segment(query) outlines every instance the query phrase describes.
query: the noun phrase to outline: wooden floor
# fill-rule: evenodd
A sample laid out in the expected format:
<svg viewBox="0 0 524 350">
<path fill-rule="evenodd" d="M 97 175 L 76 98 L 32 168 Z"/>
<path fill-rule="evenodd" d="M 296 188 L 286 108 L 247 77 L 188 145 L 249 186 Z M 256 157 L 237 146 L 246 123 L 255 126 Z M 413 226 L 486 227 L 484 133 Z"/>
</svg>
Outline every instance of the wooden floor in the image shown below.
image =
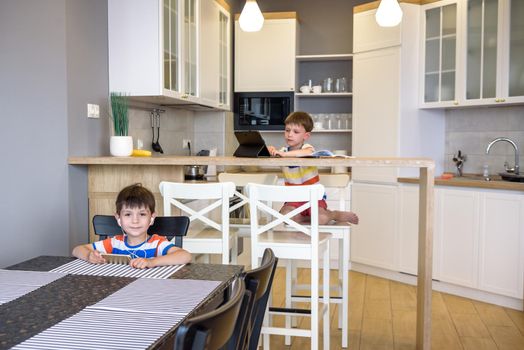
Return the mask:
<svg viewBox="0 0 524 350">
<path fill-rule="evenodd" d="M 416 288 L 412 286 L 350 271 L 349 296 L 349 349 L 381 350 L 390 349 L 415 349 L 416 305 Z M 432 330 L 432 349 L 453 350 L 453 349 L 480 350 L 487 349 L 524 350 L 524 313 L 510 309 L 433 291 Z M 292 338 L 291 347 L 285 346 L 283 336 L 271 336 L 271 349 L 291 349 L 302 350 L 310 348 L 309 338 Z M 278 267 L 273 286 L 273 305 L 284 306 L 284 270 Z M 331 349 L 341 349 L 341 332 L 337 327 L 337 306 L 331 303 Z M 307 281 L 310 273 L 306 270 L 299 270 L 299 280 Z M 309 328 L 309 318 L 302 318 L 299 323 L 299 328 Z M 283 318 L 275 317 L 275 324 L 283 326 Z M 332 279 L 336 276 L 333 271 Z"/>
</svg>

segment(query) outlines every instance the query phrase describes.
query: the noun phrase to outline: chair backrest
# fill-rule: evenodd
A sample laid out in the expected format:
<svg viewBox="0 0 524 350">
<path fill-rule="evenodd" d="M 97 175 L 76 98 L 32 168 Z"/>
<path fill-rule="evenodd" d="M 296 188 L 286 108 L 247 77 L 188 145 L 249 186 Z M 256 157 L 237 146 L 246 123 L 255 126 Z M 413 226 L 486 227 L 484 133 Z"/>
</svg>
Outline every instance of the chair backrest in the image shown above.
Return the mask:
<svg viewBox="0 0 524 350">
<path fill-rule="evenodd" d="M 258 345 L 258 341 L 268 301 L 274 275 L 277 265 L 278 259 L 270 248 L 265 249 L 260 267 L 243 273 L 246 290 L 246 295 L 243 302 L 239 317 L 235 326 L 235 330 L 233 336 L 225 347 L 225 350 L 248 349 L 256 349 Z"/>
<path fill-rule="evenodd" d="M 297 230 L 307 234 L 311 236 L 311 229 L 292 220 L 294 216 L 311 207 L 311 227 L 318 227 L 318 200 L 322 200 L 324 193 L 324 188 L 321 184 L 298 186 L 286 186 L 264 185 L 250 183 L 247 187 L 250 203 L 251 225 L 252 237 L 264 232 L 269 230 L 283 223 L 285 223 Z M 280 213 L 265 203 L 274 201 L 279 202 L 305 202 L 301 206 L 284 215 Z M 276 219 L 259 228 L 258 221 L 258 211 L 269 214 Z"/>
<path fill-rule="evenodd" d="M 249 349 L 257 349 L 263 321 L 265 314 L 277 265 L 278 259 L 272 250 L 267 248 L 264 253 L 260 267 L 247 272 L 245 276 L 245 282 L 248 289 L 256 282 L 257 287 L 254 298 L 254 304 L 251 312 L 249 333 L 243 335 L 244 339 L 247 339 Z"/>
<path fill-rule="evenodd" d="M 155 218 L 153 225 L 149 227 L 148 234 L 157 234 L 161 236 L 165 236 L 170 240 L 172 240 L 175 246 L 182 248 L 183 244 L 183 238 L 187 233 L 189 225 L 189 218 L 186 216 L 160 216 Z M 111 215 L 95 215 L 93 218 L 93 225 L 95 234 L 100 236 L 100 239 L 102 239 L 124 233 L 123 232 L 115 217 Z"/>
<path fill-rule="evenodd" d="M 233 182 L 236 187 L 244 187 L 248 185 L 246 184 L 253 183 L 271 185 L 276 184 L 278 178 L 276 174 L 259 173 L 255 174 L 237 173 L 219 173 L 218 178 L 219 182 Z M 249 199 L 241 192 L 235 189 L 234 195 L 240 199 L 240 201 L 236 203 L 229 208 L 229 211 L 232 212 L 248 203 Z"/>
<path fill-rule="evenodd" d="M 168 216 L 171 215 L 172 207 L 173 206 L 188 214 L 191 222 L 198 220 L 218 230 L 222 230 L 223 225 L 225 229 L 229 224 L 229 200 L 233 195 L 235 190 L 235 186 L 232 182 L 218 183 L 182 183 L 168 182 L 162 181 L 159 186 L 163 198 L 164 210 L 164 215 Z M 197 211 L 187 206 L 187 200 L 216 200 L 209 205 Z M 207 214 L 218 207 L 222 207 L 221 222 L 213 221 Z"/>
<path fill-rule="evenodd" d="M 234 283 L 234 289 L 231 297 L 225 304 L 214 310 L 188 319 L 180 326 L 177 332 L 174 349 L 207 350 L 213 350 L 222 348 L 230 340 L 234 333 L 236 323 L 246 291 L 244 283 L 240 279 L 236 279 Z"/>
</svg>

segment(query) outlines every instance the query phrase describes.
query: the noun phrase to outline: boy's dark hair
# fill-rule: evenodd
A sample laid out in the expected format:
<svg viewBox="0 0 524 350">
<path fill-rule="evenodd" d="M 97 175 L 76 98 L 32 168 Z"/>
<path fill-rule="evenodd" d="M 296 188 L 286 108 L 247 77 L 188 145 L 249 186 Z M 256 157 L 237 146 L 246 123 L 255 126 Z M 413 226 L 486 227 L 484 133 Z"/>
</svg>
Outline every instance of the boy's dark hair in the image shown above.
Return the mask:
<svg viewBox="0 0 524 350">
<path fill-rule="evenodd" d="M 304 128 L 306 132 L 311 132 L 313 129 L 313 121 L 311 117 L 308 113 L 301 111 L 297 111 L 288 115 L 286 119 L 285 120 L 285 125 L 289 124 L 302 125 Z"/>
<path fill-rule="evenodd" d="M 145 207 L 149 209 L 151 213 L 155 213 L 155 200 L 154 196 L 151 191 L 144 187 L 143 187 L 141 183 L 137 183 L 126 187 L 120 191 L 117 197 L 116 202 L 116 211 L 118 215 L 124 207 L 133 208 L 138 208 Z"/>
</svg>

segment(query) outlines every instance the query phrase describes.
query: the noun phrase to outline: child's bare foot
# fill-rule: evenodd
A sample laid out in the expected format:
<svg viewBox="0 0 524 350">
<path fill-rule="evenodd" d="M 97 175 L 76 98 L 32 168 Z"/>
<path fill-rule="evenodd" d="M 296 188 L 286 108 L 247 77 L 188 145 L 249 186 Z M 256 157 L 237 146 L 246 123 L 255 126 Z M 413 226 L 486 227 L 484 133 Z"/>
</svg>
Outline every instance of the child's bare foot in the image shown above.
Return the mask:
<svg viewBox="0 0 524 350">
<path fill-rule="evenodd" d="M 346 211 L 348 212 L 339 212 L 339 214 L 337 220 L 337 221 L 348 222 L 352 224 L 358 224 L 359 220 L 358 216 L 354 213 L 350 211 Z"/>
</svg>

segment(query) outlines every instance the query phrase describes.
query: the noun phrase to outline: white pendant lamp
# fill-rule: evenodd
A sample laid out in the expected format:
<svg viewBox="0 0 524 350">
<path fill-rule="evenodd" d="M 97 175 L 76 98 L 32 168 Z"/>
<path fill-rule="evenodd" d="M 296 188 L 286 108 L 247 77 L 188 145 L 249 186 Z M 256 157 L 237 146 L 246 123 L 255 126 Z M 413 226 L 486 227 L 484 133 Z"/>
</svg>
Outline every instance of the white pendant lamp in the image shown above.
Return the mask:
<svg viewBox="0 0 524 350">
<path fill-rule="evenodd" d="M 246 0 L 245 4 L 239 18 L 239 24 L 241 29 L 246 32 L 253 32 L 260 31 L 263 25 L 264 19 L 256 0 Z"/>
<path fill-rule="evenodd" d="M 377 11 L 375 15 L 376 20 L 379 26 L 384 27 L 392 27 L 396 26 L 401 22 L 402 16 L 402 10 L 397 0 L 381 0 Z"/>
</svg>

